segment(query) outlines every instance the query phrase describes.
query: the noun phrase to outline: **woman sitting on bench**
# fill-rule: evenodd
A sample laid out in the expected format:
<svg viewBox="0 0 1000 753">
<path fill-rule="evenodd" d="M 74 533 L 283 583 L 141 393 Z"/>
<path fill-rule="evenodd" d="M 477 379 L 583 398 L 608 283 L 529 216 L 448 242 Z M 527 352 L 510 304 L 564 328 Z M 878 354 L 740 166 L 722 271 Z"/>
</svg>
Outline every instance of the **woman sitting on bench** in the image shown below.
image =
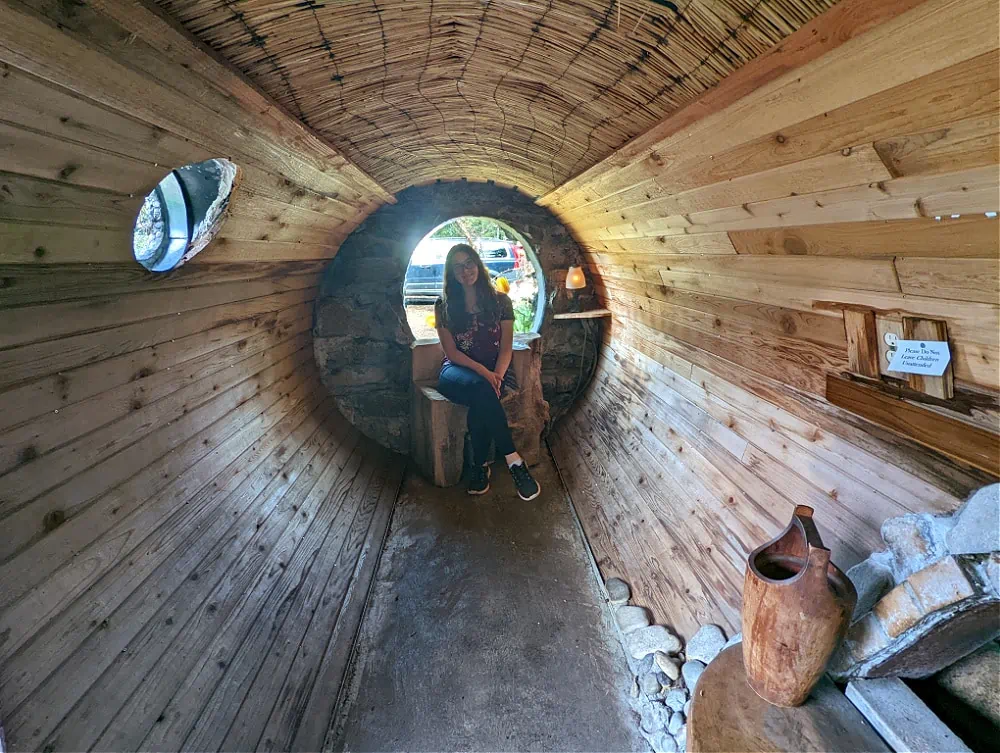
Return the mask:
<svg viewBox="0 0 1000 753">
<path fill-rule="evenodd" d="M 450 249 L 445 262 L 443 295 L 435 304 L 436 328 L 445 356 L 439 379 L 438 391 L 450 401 L 468 406 L 468 424 L 473 450 L 473 463 L 468 489 L 469 494 L 480 495 L 489 491 L 490 469 L 486 462 L 491 440 L 495 443 L 496 453 L 504 456 L 521 500 L 532 500 L 540 494 L 540 488 L 514 446 L 506 416 L 500 400 L 505 388 L 516 388 L 513 372 L 509 370 L 512 358 L 513 328 L 513 309 L 509 297 L 495 290 L 482 260 L 473 248 L 466 244 L 457 244 Z"/>
</svg>

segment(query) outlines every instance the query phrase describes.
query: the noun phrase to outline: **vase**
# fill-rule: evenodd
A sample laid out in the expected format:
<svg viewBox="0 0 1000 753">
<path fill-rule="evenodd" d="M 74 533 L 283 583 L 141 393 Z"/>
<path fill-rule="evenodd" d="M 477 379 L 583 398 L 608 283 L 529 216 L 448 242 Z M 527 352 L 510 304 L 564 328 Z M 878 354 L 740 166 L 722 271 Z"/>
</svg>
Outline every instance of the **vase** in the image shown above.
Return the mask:
<svg viewBox="0 0 1000 753">
<path fill-rule="evenodd" d="M 814 509 L 800 505 L 795 508 L 791 521 L 778 537 L 756 549 L 749 555 L 744 585 L 742 614 L 744 663 L 749 686 L 763 699 L 776 706 L 789 707 L 801 705 L 820 678 L 831 655 L 843 639 L 857 600 L 856 590 L 845 574 L 830 561 L 830 552 L 823 544 L 812 517 Z"/>
</svg>

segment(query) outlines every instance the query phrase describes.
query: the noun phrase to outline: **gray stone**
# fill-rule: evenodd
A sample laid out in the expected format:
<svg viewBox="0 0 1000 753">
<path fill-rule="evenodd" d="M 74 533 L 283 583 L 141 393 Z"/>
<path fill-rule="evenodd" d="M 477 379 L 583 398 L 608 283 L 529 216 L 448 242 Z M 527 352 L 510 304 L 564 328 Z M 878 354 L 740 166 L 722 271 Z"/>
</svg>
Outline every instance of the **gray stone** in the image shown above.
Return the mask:
<svg viewBox="0 0 1000 753">
<path fill-rule="evenodd" d="M 847 575 L 854 585 L 858 595 L 856 607 L 851 621 L 855 621 L 865 614 L 887 593 L 894 587 L 895 583 L 888 562 L 889 556 L 887 552 L 877 552 L 848 570 Z"/>
<path fill-rule="evenodd" d="M 639 685 L 641 692 L 645 694 L 648 697 L 656 696 L 661 691 L 661 684 L 654 672 L 642 675 L 639 679 Z"/>
<path fill-rule="evenodd" d="M 676 742 L 672 736 L 664 732 L 660 732 L 650 736 L 649 741 L 653 749 L 654 753 L 678 753 L 679 750 L 683 752 L 683 748 L 679 748 Z"/>
<path fill-rule="evenodd" d="M 675 654 L 681 650 L 682 645 L 680 639 L 668 631 L 665 627 L 655 625 L 638 629 L 626 636 L 626 646 L 630 655 L 637 659 L 641 659 L 658 651 L 668 654 Z"/>
<path fill-rule="evenodd" d="M 954 525 L 946 535 L 948 548 L 952 554 L 976 554 L 1000 550 L 1000 484 L 993 484 L 977 490 L 953 515 Z"/>
<path fill-rule="evenodd" d="M 671 716 L 668 725 L 668 732 L 672 735 L 678 734 L 685 724 L 685 717 L 681 712 L 675 711 Z"/>
<path fill-rule="evenodd" d="M 623 605 L 618 607 L 616 611 L 616 618 L 619 626 L 623 633 L 627 634 L 650 625 L 650 619 L 647 611 L 644 607 Z"/>
<path fill-rule="evenodd" d="M 678 749 L 682 753 L 686 750 L 686 723 L 677 734 L 675 737 L 675 741 Z"/>
<path fill-rule="evenodd" d="M 612 578 L 607 581 L 606 586 L 610 603 L 614 606 L 618 606 L 626 604 L 630 597 L 630 588 L 626 582 L 618 578 Z"/>
<path fill-rule="evenodd" d="M 742 634 L 743 633 L 739 632 L 734 635 L 728 640 L 723 648 L 724 649 L 736 644 L 742 642 Z"/>
<path fill-rule="evenodd" d="M 697 682 L 706 666 L 700 661 L 686 661 L 682 667 L 682 675 L 689 692 L 693 694 Z"/>
<path fill-rule="evenodd" d="M 690 717 L 690 712 L 692 701 L 688 700 L 683 707 L 683 712 L 686 718 Z"/>
<path fill-rule="evenodd" d="M 725 645 L 726 641 L 725 635 L 717 625 L 709 624 L 701 627 L 685 646 L 685 655 L 688 660 L 697 660 L 707 665 L 715 658 Z"/>
<path fill-rule="evenodd" d="M 657 652 L 652 656 L 657 667 L 672 681 L 676 681 L 680 676 L 680 663 L 663 652 Z"/>
<path fill-rule="evenodd" d="M 663 704 L 654 701 L 645 705 L 641 712 L 640 726 L 642 730 L 648 734 L 652 734 L 664 730 L 669 722 L 671 712 Z"/>
<path fill-rule="evenodd" d="M 912 574 L 921 570 L 947 555 L 947 545 L 945 541 L 945 531 L 951 524 L 950 518 L 923 513 L 921 514 L 907 514 L 885 520 L 881 528 L 881 535 L 892 554 L 892 567 L 896 583 L 900 583 Z"/>
<path fill-rule="evenodd" d="M 637 666 L 636 674 L 639 676 L 654 671 L 655 663 L 654 665 L 653 655 L 647 655 L 640 660 Z"/>
<path fill-rule="evenodd" d="M 935 678 L 940 686 L 967 705 L 992 721 L 1000 729 L 1000 645 L 991 642 L 939 673 Z"/>
<path fill-rule="evenodd" d="M 640 694 L 640 690 L 637 678 L 633 677 L 629 689 L 629 693 L 630 697 L 634 698 L 638 698 Z"/>
<path fill-rule="evenodd" d="M 683 709 L 687 701 L 688 695 L 684 689 L 677 688 L 669 691 L 665 697 L 665 704 L 674 711 L 679 711 Z"/>
</svg>

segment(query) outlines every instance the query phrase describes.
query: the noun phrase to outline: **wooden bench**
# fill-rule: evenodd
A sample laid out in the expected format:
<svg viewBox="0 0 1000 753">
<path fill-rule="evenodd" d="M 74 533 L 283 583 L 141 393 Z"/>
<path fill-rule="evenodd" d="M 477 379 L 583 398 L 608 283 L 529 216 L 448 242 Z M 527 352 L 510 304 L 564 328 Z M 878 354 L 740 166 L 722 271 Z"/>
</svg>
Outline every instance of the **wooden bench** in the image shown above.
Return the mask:
<svg viewBox="0 0 1000 753">
<path fill-rule="evenodd" d="M 457 484 L 461 479 L 466 457 L 467 407 L 452 402 L 439 393 L 436 387 L 444 351 L 436 339 L 416 340 L 412 346 L 412 375 L 413 383 L 411 441 L 411 457 L 422 474 L 437 486 L 445 487 Z M 540 373 L 541 365 L 541 339 L 538 333 L 515 335 L 511 367 L 517 380 L 518 389 L 507 391 L 502 400 L 516 447 L 529 465 L 535 465 L 540 460 L 542 432 L 549 418 L 549 406 L 542 396 Z"/>
</svg>

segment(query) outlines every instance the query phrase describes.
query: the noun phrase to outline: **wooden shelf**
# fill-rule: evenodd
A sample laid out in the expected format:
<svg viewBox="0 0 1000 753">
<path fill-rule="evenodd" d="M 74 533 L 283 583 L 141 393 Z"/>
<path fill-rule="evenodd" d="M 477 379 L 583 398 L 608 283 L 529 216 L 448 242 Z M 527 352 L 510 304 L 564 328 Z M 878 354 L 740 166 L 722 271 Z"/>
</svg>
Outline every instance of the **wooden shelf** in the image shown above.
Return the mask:
<svg viewBox="0 0 1000 753">
<path fill-rule="evenodd" d="M 611 311 L 603 308 L 577 312 L 554 314 L 553 319 L 559 320 L 580 319 L 587 319 L 607 317 L 611 317 Z"/>
</svg>

